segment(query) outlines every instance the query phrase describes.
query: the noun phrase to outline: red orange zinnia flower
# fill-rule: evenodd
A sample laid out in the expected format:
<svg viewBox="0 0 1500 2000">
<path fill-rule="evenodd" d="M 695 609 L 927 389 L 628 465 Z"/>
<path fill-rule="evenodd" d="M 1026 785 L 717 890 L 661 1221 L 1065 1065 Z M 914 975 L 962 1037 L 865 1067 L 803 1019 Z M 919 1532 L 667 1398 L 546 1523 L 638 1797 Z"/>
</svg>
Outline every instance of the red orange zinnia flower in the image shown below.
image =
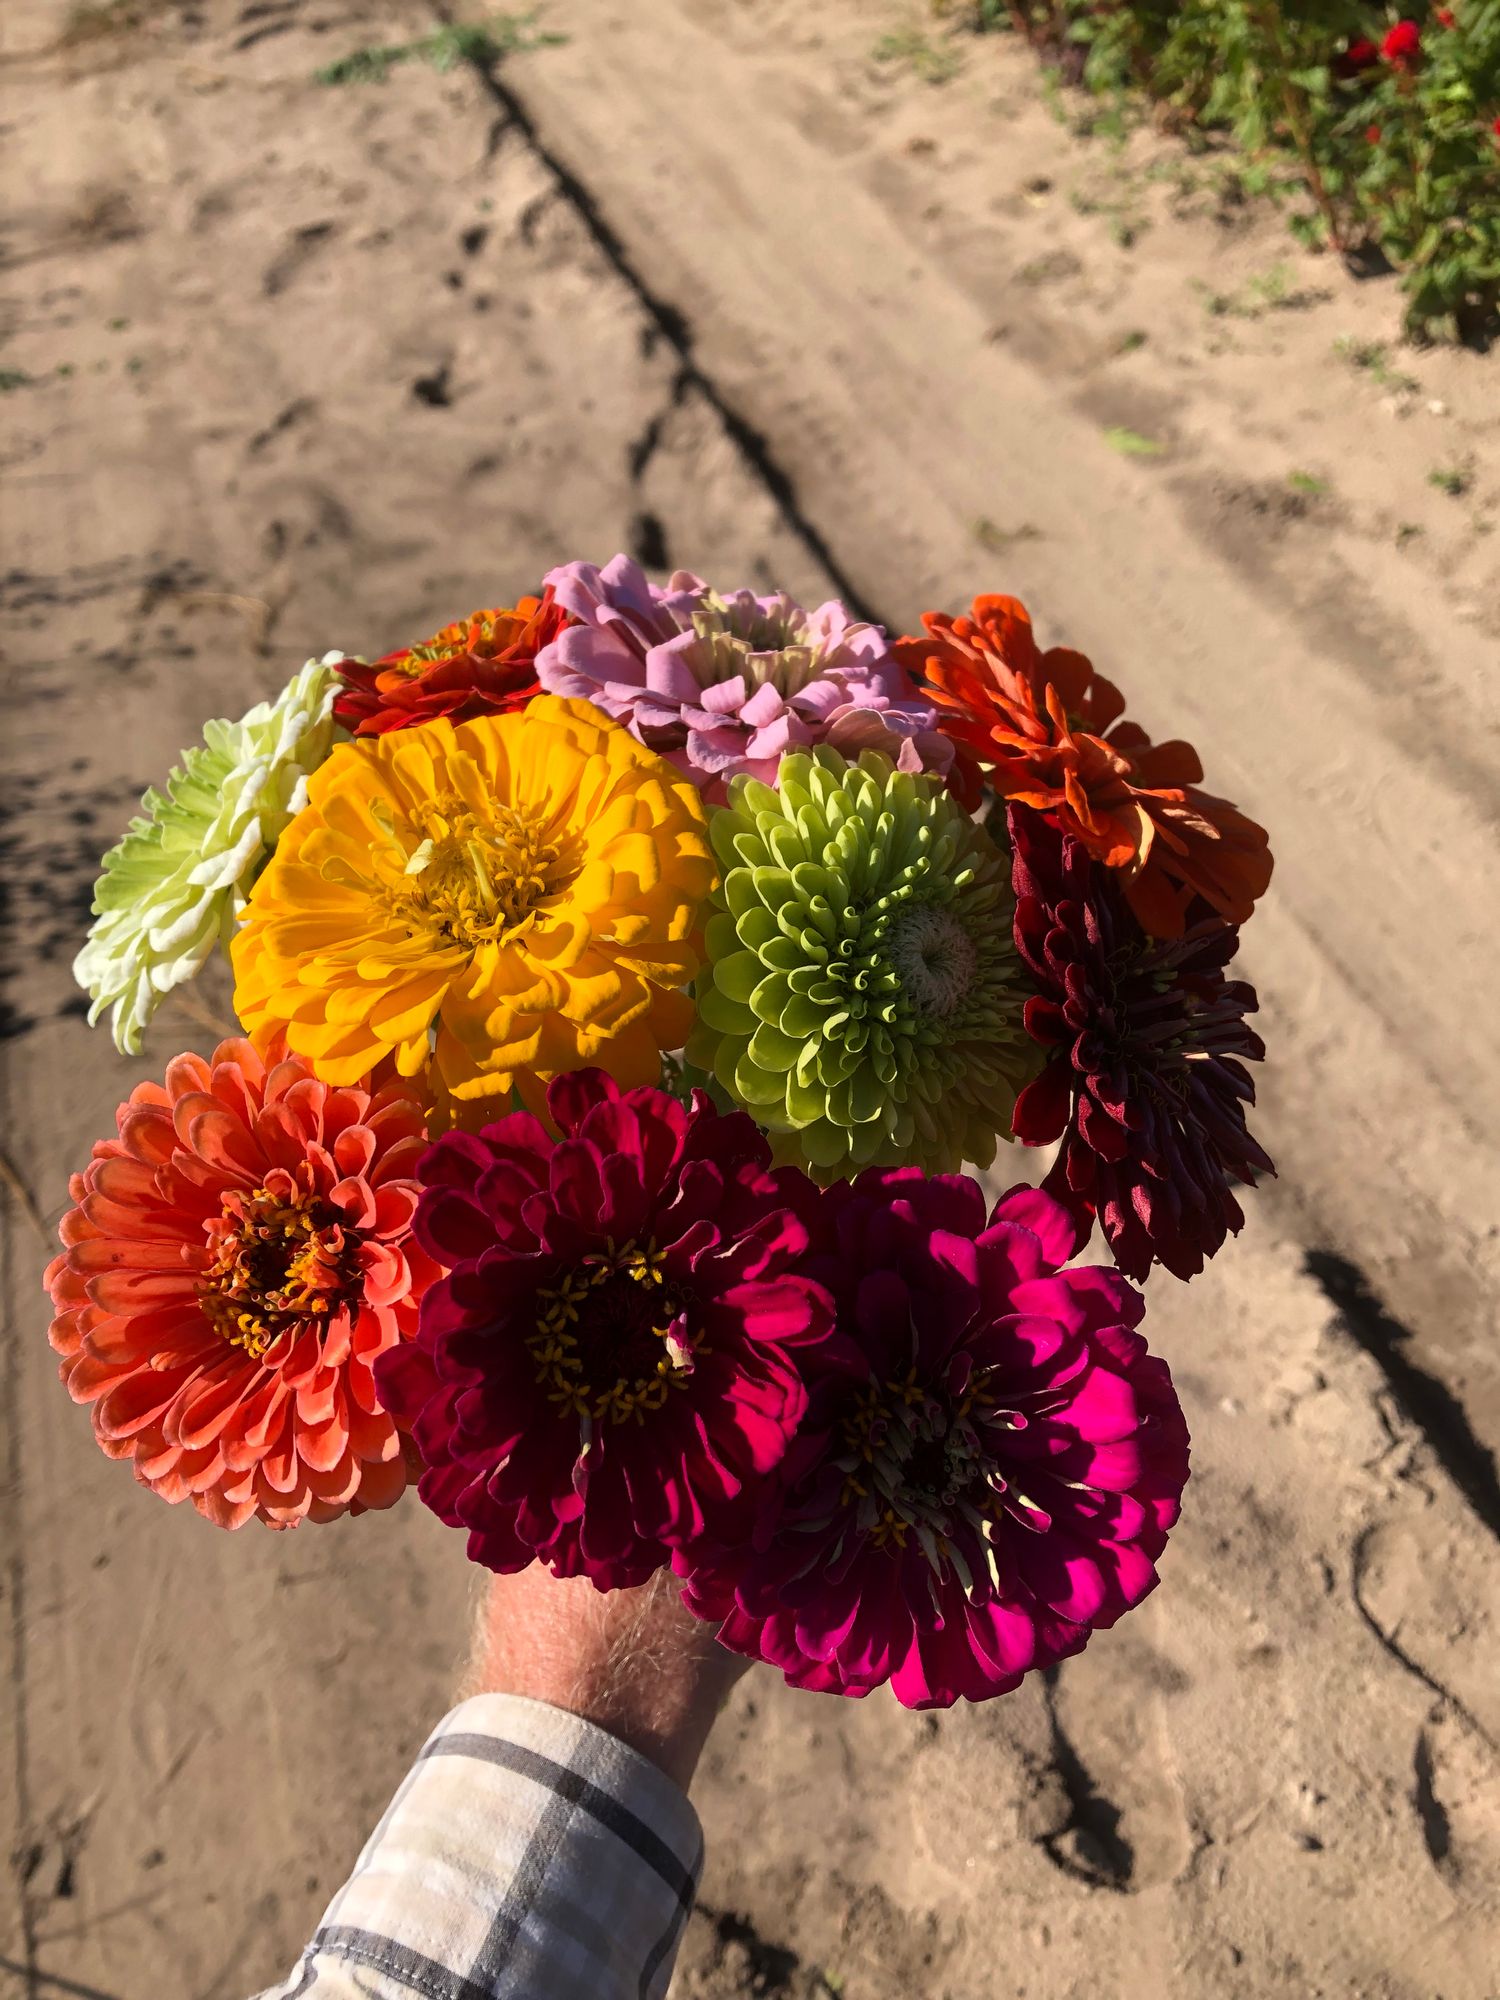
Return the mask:
<svg viewBox="0 0 1500 2000">
<path fill-rule="evenodd" d="M 408 1482 L 404 1442 L 375 1392 L 376 1355 L 415 1334 L 420 1295 L 439 1270 L 409 1235 L 417 1197 L 414 1164 L 426 1145 L 421 1104 L 408 1084 L 332 1089 L 295 1056 L 266 1064 L 247 1041 L 224 1041 L 209 1060 L 185 1053 L 168 1066 L 164 1085 L 142 1082 L 117 1112 L 118 1137 L 96 1142 L 89 1167 L 69 1184 L 74 1206 L 59 1226 L 64 1248 L 45 1274 L 55 1313 L 49 1335 L 73 1400 L 91 1404 L 96 1438 L 109 1457 L 133 1459 L 136 1477 L 170 1502 L 186 1500 L 215 1524 L 236 1528 L 255 1515 L 276 1528 L 392 1504 Z"/>
<path fill-rule="evenodd" d="M 1415 21 L 1403 18 L 1391 27 L 1381 42 L 1380 49 L 1381 56 L 1394 67 L 1407 71 L 1415 69 L 1422 55 L 1421 29 Z"/>
<path fill-rule="evenodd" d="M 1273 870 L 1265 831 L 1226 802 L 1197 789 L 1203 773 L 1196 751 L 1182 740 L 1154 745 L 1137 724 L 1121 721 L 1125 698 L 1081 653 L 1062 647 L 1039 649 L 1026 608 L 1013 597 L 989 595 L 976 598 L 970 615 L 923 614 L 927 637 L 902 639 L 895 648 L 905 665 L 924 678 L 962 755 L 978 763 L 998 795 L 1047 811 L 1101 863 L 1121 870 L 1127 898 L 1143 927 L 1154 936 L 1181 936 L 1192 897 L 1200 896 L 1231 923 L 1245 922 Z"/>
<path fill-rule="evenodd" d="M 571 621 L 548 588 L 542 597 L 523 596 L 514 607 L 476 611 L 419 645 L 394 651 L 369 664 L 352 658 L 335 664 L 345 686 L 333 705 L 336 719 L 357 736 L 375 736 L 445 716 L 454 722 L 521 709 L 538 690 L 535 662 L 538 651 L 558 636 Z"/>
</svg>

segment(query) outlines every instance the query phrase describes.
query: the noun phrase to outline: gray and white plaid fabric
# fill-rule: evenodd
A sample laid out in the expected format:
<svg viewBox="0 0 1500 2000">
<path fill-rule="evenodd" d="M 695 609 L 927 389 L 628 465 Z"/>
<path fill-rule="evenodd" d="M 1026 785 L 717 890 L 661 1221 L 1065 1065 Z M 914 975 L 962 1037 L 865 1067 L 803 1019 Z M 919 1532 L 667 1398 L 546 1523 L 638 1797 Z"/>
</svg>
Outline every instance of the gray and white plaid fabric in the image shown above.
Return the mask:
<svg viewBox="0 0 1500 2000">
<path fill-rule="evenodd" d="M 566 1712 L 523 1698 L 490 1694 L 468 1700 L 449 1714 L 430 1737 L 290 1978 L 259 2000 L 512 2000 L 661 2000 L 703 1865 L 702 1835 L 696 1815 L 683 1793 L 653 1765 L 608 1733 Z"/>
</svg>

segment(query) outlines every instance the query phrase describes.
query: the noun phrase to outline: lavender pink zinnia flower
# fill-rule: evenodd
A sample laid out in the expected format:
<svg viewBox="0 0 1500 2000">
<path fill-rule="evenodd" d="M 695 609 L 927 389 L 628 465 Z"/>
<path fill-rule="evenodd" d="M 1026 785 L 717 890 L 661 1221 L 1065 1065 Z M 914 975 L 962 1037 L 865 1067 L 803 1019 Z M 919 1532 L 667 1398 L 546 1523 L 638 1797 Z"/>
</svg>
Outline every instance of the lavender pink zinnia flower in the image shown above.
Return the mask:
<svg viewBox="0 0 1500 2000">
<path fill-rule="evenodd" d="M 700 784 L 710 802 L 723 803 L 730 778 L 745 772 L 773 786 L 782 752 L 827 743 L 852 760 L 868 747 L 884 751 L 904 770 L 950 771 L 954 748 L 876 625 L 857 621 L 834 599 L 809 612 L 784 594 L 760 597 L 745 589 L 722 598 L 690 572 L 675 572 L 665 589 L 652 585 L 635 562 L 620 554 L 602 569 L 576 561 L 547 574 L 558 604 L 577 621 L 540 651 L 536 669 L 543 689 L 589 700 Z"/>
<path fill-rule="evenodd" d="M 1134 1329 L 1144 1310 L 1140 1295 L 1114 1271 L 1062 1267 L 1075 1248 L 1076 1228 L 1063 1206 L 1042 1192 L 1019 1187 L 1000 1199 L 987 1223 L 983 1191 L 971 1178 L 870 1170 L 823 1192 L 821 1240 L 804 1268 L 831 1288 L 838 1316 L 801 1436 L 782 1469 L 785 1498 L 746 1549 L 679 1561 L 690 1606 L 721 1623 L 724 1644 L 780 1667 L 793 1685 L 859 1697 L 888 1681 L 902 1704 L 925 1709 L 1013 1690 L 1025 1673 L 1075 1653 L 1150 1591 L 1188 1472 L 1188 1433 L 1166 1368 Z"/>
<path fill-rule="evenodd" d="M 411 1424 L 425 1464 L 419 1494 L 448 1524 L 468 1527 L 470 1558 L 506 1573 L 539 1558 L 558 1575 L 587 1574 L 601 1590 L 638 1584 L 704 1533 L 736 1542 L 803 1416 L 807 1399 L 795 1350 L 826 1337 L 832 1311 L 826 1294 L 801 1268 L 809 1232 L 795 1209 L 813 1196 L 800 1173 L 768 1171 L 769 1147 L 747 1115 L 718 1113 L 700 1091 L 688 1107 L 655 1088 L 621 1089 L 593 1069 L 559 1076 L 549 1087 L 548 1109 L 557 1139 L 529 1112 L 505 1116 L 478 1135 L 449 1132 L 424 1155 L 415 1235 L 453 1268 L 433 1290 L 407 1363 L 381 1376 L 381 1391 Z"/>
<path fill-rule="evenodd" d="M 1026 1144 L 1063 1143 L 1044 1185 L 1087 1220 L 1096 1214 L 1120 1270 L 1139 1281 L 1157 1260 L 1184 1281 L 1196 1274 L 1245 1218 L 1233 1189 L 1275 1169 L 1247 1127 L 1246 1108 L 1256 1096 L 1246 1063 L 1263 1058 L 1264 1046 L 1245 1018 L 1259 1005 L 1252 985 L 1225 977 L 1239 934 L 1201 900 L 1189 905 L 1183 935 L 1165 941 L 1147 937 L 1110 870 L 1095 864 L 1082 843 L 1027 806 L 1009 808 L 1017 949 L 1035 988 L 1023 1014 L 1027 1031 L 1046 1052 L 1045 1068 L 1019 1095 L 1012 1120 L 1015 1133 Z"/>
</svg>

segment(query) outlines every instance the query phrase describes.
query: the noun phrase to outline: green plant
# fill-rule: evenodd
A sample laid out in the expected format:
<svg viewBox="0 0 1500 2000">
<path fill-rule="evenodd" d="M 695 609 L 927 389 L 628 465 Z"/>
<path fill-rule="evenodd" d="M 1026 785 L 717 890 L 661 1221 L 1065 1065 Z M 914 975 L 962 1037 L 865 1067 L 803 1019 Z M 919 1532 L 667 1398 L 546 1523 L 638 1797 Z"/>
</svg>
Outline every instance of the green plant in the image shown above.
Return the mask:
<svg viewBox="0 0 1500 2000">
<path fill-rule="evenodd" d="M 962 57 L 950 43 L 934 43 L 921 29 L 907 27 L 887 33 L 876 42 L 871 52 L 875 61 L 883 63 L 905 62 L 923 82 L 935 85 L 951 80 L 962 67 Z"/>
<path fill-rule="evenodd" d="M 35 378 L 24 371 L 12 369 L 0 369 L 0 393 L 7 393 L 33 384 Z"/>
<path fill-rule="evenodd" d="M 1003 529 L 987 517 L 981 517 L 972 524 L 972 534 L 977 544 L 991 554 L 1003 554 L 1018 543 L 1041 539 L 1041 532 L 1034 524 L 1024 523 L 1012 530 Z"/>
<path fill-rule="evenodd" d="M 1315 475 L 1303 470 L 1294 470 L 1288 475 L 1287 484 L 1295 492 L 1313 498 L 1325 496 L 1329 489 L 1327 482 Z"/>
<path fill-rule="evenodd" d="M 1127 427 L 1115 426 L 1106 428 L 1103 434 L 1105 443 L 1113 450 L 1125 456 L 1159 456 L 1167 449 L 1164 445 Z"/>
<path fill-rule="evenodd" d="M 1457 499 L 1463 497 L 1468 491 L 1473 477 L 1467 466 L 1456 464 L 1433 467 L 1427 475 L 1427 483 L 1451 498 Z"/>
<path fill-rule="evenodd" d="M 417 59 L 440 71 L 446 71 L 465 61 L 485 66 L 512 54 L 566 43 L 566 35 L 536 29 L 537 9 L 523 14 L 500 14 L 480 23 L 453 23 L 407 43 L 362 47 L 314 72 L 313 81 L 328 87 L 385 81 L 393 67 Z"/>
<path fill-rule="evenodd" d="M 1059 99 L 1062 84 L 1080 84 L 1117 109 L 1147 94 L 1187 142 L 1205 130 L 1227 133 L 1240 149 L 1236 167 L 1244 192 L 1292 199 L 1289 221 L 1300 238 L 1367 261 L 1375 251 L 1402 273 L 1408 332 L 1480 341 L 1500 329 L 1500 0 L 1403 0 L 1379 5 L 1373 0 L 1009 0 L 1004 8 L 980 6 L 971 17 L 975 29 L 1006 25 L 1024 35 L 1048 66 L 1048 92 L 1065 123 L 1080 129 Z"/>
<path fill-rule="evenodd" d="M 1357 340 L 1350 336 L 1340 336 L 1334 343 L 1335 352 L 1355 368 L 1368 373 L 1375 382 L 1392 393 L 1415 393 L 1421 388 L 1416 378 L 1392 366 L 1389 361 L 1386 343 Z"/>
</svg>

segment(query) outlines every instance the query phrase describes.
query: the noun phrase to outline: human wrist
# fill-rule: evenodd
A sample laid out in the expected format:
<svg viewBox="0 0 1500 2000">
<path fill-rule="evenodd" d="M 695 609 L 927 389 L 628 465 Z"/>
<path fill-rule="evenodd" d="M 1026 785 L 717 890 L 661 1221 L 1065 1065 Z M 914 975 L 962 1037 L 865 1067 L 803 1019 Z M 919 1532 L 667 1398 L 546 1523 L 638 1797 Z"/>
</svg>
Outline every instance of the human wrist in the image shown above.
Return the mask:
<svg viewBox="0 0 1500 2000">
<path fill-rule="evenodd" d="M 559 1579 L 534 1564 L 516 1575 L 489 1578 L 479 1611 L 464 1692 L 513 1694 L 544 1702 L 577 1715 L 625 1742 L 686 1790 L 723 1699 L 747 1664 L 717 1645 L 711 1626 L 693 1617 L 682 1604 L 675 1580 L 665 1571 L 637 1589 L 601 1593 L 585 1578 Z"/>
</svg>

